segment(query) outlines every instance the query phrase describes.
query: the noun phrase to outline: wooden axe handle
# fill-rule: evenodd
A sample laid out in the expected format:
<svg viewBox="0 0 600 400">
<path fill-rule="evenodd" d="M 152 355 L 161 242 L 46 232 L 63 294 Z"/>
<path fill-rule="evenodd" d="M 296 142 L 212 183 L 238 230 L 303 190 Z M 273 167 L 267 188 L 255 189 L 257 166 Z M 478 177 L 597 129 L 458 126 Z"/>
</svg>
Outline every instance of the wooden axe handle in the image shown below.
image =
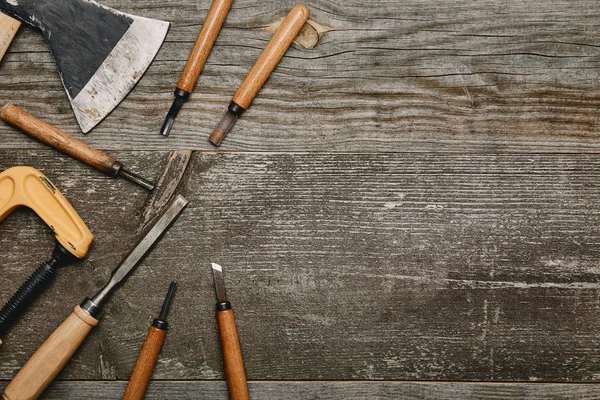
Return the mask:
<svg viewBox="0 0 600 400">
<path fill-rule="evenodd" d="M 6 15 L 0 12 L 0 59 L 1 61 L 16 34 L 21 24 L 21 22 Z"/>
<path fill-rule="evenodd" d="M 220 334 L 221 343 L 226 373 L 230 398 L 232 400 L 250 400 L 245 369 L 240 346 L 233 310 L 227 310 L 223 311 L 217 311 L 217 318 Z"/>
<path fill-rule="evenodd" d="M 73 313 L 67 318 L 41 346 L 21 369 L 5 389 L 3 396 L 4 400 L 26 400 L 37 399 L 67 363 L 94 326 L 98 324 L 98 320 L 94 318 L 80 307 L 76 306 Z"/>
<path fill-rule="evenodd" d="M 58 129 L 28 113 L 13 104 L 8 104 L 0 110 L 0 118 L 46 144 L 66 154 L 106 173 L 110 173 L 117 161 L 113 158 Z"/>
<path fill-rule="evenodd" d="M 261 54 L 242 84 L 231 100 L 244 109 L 247 109 L 259 91 L 282 58 L 308 19 L 309 15 L 309 9 L 303 4 L 296 4 L 290 11 L 274 34 L 272 38 Z"/>
<path fill-rule="evenodd" d="M 178 88 L 190 93 L 192 92 L 217 37 L 232 4 L 233 0 L 213 0 L 213 1 L 197 39 L 189 57 L 186 65 L 177 85 Z"/>
</svg>

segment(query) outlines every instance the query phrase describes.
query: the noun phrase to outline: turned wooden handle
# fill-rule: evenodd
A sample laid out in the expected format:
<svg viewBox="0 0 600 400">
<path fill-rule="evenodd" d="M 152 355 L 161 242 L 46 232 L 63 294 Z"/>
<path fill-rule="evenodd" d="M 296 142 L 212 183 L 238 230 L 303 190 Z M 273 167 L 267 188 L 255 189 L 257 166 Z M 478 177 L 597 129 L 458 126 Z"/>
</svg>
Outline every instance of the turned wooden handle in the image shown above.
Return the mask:
<svg viewBox="0 0 600 400">
<path fill-rule="evenodd" d="M 50 146 L 93 167 L 105 172 L 110 173 L 116 163 L 115 159 L 75 138 L 26 112 L 13 104 L 8 104 L 0 110 L 0 118 L 27 133 L 33 137 Z"/>
<path fill-rule="evenodd" d="M 230 400 L 250 400 L 245 370 L 239 341 L 236 327 L 234 315 L 232 310 L 217 311 L 217 319 L 219 328 L 225 368 L 228 384 Z"/>
<path fill-rule="evenodd" d="M 149 330 L 138 359 L 131 376 L 129 382 L 122 400 L 143 400 L 147 386 L 149 382 L 167 331 L 151 326 Z"/>
<path fill-rule="evenodd" d="M 289 47 L 308 19 L 309 15 L 309 8 L 302 4 L 296 4 L 291 10 L 281 24 L 266 47 L 261 54 L 242 84 L 231 100 L 245 109 L 247 109 L 263 85 L 282 58 Z"/>
<path fill-rule="evenodd" d="M 77 305 L 72 314 L 58 327 L 25 364 L 5 389 L 3 396 L 5 400 L 30 400 L 37 399 L 64 367 L 98 321 Z"/>
<path fill-rule="evenodd" d="M 188 59 L 187 63 L 176 87 L 190 93 L 193 91 L 199 76 L 207 59 L 232 4 L 233 0 L 214 0 L 209 10 L 203 25 Z"/>
<path fill-rule="evenodd" d="M 16 34 L 21 24 L 21 22 L 6 15 L 0 12 L 0 59 L 1 61 L 6 52 L 9 46 Z"/>
</svg>

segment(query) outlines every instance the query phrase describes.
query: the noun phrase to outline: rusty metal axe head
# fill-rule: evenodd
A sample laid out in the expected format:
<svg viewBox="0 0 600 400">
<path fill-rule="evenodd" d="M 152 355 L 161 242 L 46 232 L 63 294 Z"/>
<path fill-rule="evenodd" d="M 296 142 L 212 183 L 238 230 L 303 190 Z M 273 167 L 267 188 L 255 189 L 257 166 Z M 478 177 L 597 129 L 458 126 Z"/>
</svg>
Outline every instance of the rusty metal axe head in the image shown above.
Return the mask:
<svg viewBox="0 0 600 400">
<path fill-rule="evenodd" d="M 49 43 L 63 83 L 77 119 L 83 132 L 87 133 L 114 109 L 124 98 L 139 80 L 154 58 L 163 42 L 168 30 L 169 23 L 127 14 L 101 5 L 91 0 L 58 0 L 50 1 L 28 0 L 0 0 L 0 10 L 41 30 Z"/>
</svg>

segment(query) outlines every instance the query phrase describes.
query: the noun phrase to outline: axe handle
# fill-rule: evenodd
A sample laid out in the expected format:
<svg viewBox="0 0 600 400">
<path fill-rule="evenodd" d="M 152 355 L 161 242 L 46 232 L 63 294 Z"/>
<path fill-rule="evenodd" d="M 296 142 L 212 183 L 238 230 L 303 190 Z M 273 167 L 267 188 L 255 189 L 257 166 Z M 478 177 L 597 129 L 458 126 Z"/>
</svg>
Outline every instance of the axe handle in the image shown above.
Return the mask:
<svg viewBox="0 0 600 400">
<path fill-rule="evenodd" d="M 261 54 L 242 84 L 231 100 L 244 109 L 247 109 L 272 72 L 280 61 L 308 19 L 309 15 L 309 9 L 303 4 L 296 4 L 290 11 L 274 34 L 272 38 Z"/>
<path fill-rule="evenodd" d="M 1 61 L 16 34 L 21 24 L 21 22 L 6 15 L 0 12 L 0 59 Z"/>
<path fill-rule="evenodd" d="M 0 110 L 0 118 L 27 133 L 31 136 L 52 147 L 95 168 L 107 173 L 111 172 L 117 162 L 117 160 L 75 138 L 26 112 L 15 105 L 8 104 Z"/>
<path fill-rule="evenodd" d="M 233 0 L 214 0 L 209 10 L 203 25 L 188 59 L 187 63 L 176 87 L 190 93 L 193 91 L 203 67 L 207 59 L 232 4 Z"/>
</svg>

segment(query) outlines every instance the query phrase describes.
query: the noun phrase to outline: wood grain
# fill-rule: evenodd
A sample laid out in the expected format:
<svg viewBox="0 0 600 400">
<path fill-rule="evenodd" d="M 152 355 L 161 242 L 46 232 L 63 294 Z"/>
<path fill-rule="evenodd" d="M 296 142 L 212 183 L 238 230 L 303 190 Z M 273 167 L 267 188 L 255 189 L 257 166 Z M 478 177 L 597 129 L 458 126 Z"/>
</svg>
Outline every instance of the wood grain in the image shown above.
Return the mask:
<svg viewBox="0 0 600 400">
<path fill-rule="evenodd" d="M 285 399 L 293 392 L 295 399 L 346 400 L 387 400 L 391 399 L 420 400 L 438 399 L 459 400 L 512 400 L 517 399 L 540 400 L 599 400 L 598 385 L 590 384 L 546 384 L 488 383 L 388 382 L 368 381 L 346 382 L 327 381 L 305 382 L 249 382 L 252 399 L 257 400 Z M 162 400 L 166 398 L 175 400 L 202 399 L 227 400 L 228 396 L 226 382 L 210 381 L 185 382 L 181 381 L 162 381 L 150 383 L 145 400 Z M 66 381 L 53 383 L 45 393 L 43 400 L 79 400 L 83 398 L 91 398 L 99 400 L 113 400 L 119 397 L 125 388 L 127 382 L 119 381 Z"/>
<path fill-rule="evenodd" d="M 290 48 L 249 110 L 233 129 L 222 150 L 273 151 L 351 151 L 509 153 L 514 152 L 599 152 L 598 128 L 600 92 L 596 72 L 600 64 L 600 2 L 589 0 L 556 0 L 545 2 L 501 1 L 436 2 L 427 0 L 377 2 L 316 0 L 310 3 L 312 20 L 337 30 L 326 32 L 314 50 Z M 211 3 L 207 0 L 200 2 L 185 0 L 158 5 L 155 0 L 141 0 L 131 4 L 118 0 L 110 0 L 103 4 L 144 16 L 173 22 L 167 40 L 149 70 L 126 100 L 84 140 L 100 150 L 213 149 L 206 137 L 214 128 L 249 70 L 273 34 L 262 29 L 286 14 L 296 1 L 250 0 L 234 4 L 204 68 L 201 79 L 184 112 L 177 117 L 178 133 L 166 140 L 157 133 L 172 102 L 173 83 L 177 81 Z M 40 34 L 24 26 L 0 66 L 0 104 L 17 101 L 25 109 L 78 138 L 84 138 L 75 121 L 47 46 Z M 42 148 L 0 123 L 1 148 Z"/>
<path fill-rule="evenodd" d="M 250 400 L 245 369 L 234 316 L 233 310 L 227 310 L 225 311 L 218 311 L 216 315 L 219 328 L 220 338 L 223 355 L 224 365 L 226 373 L 228 385 L 229 397 L 232 400 Z"/>
<path fill-rule="evenodd" d="M 164 285 L 175 279 L 179 282 L 178 300 L 170 315 L 170 331 L 154 374 L 155 379 L 225 379 L 217 326 L 214 320 L 214 293 L 209 265 L 212 261 L 228 266 L 228 293 L 236 309 L 239 334 L 248 379 L 306 380 L 345 379 L 545 381 L 597 382 L 599 314 L 598 251 L 600 216 L 600 160 L 594 155 L 486 155 L 254 153 L 250 154 L 211 152 L 193 159 L 180 189 L 191 205 L 108 304 L 103 320 L 62 373 L 60 379 L 128 379 L 153 314 L 162 305 Z M 69 306 L 96 292 L 134 243 L 147 195 L 144 190 L 103 176 L 53 151 L 0 151 L 0 168 L 16 164 L 31 164 L 43 170 L 72 202 L 97 238 L 85 262 L 61 270 L 61 275 L 12 329 L 0 354 L 0 378 L 10 379 L 67 313 Z M 0 283 L 6 286 L 22 280 L 53 248 L 51 232 L 29 212 L 17 211 L 0 224 L 0 245 L 4 262 Z M 159 171 L 169 153 L 118 152 L 114 155 L 141 170 Z"/>
<path fill-rule="evenodd" d="M 154 367 L 163 344 L 166 333 L 166 331 L 151 326 L 141 349 L 140 354 L 135 366 L 124 394 L 121 400 L 143 400 L 145 395 L 148 384 L 150 381 Z"/>
<path fill-rule="evenodd" d="M 4 400 L 36 400 L 68 362 L 92 329 L 99 321 L 91 316 L 77 305 L 73 313 L 53 332 L 15 376 L 4 390 L 3 396 Z"/>
<path fill-rule="evenodd" d="M 0 111 L 0 117 L 6 122 L 44 143 L 72 157 L 104 172 L 111 172 L 117 160 L 81 141 L 70 136 L 65 132 L 47 123 L 16 106 L 11 104 L 6 104 Z"/>
<path fill-rule="evenodd" d="M 302 4 L 296 4 L 289 12 L 278 28 L 269 42 L 236 92 L 231 100 L 246 110 L 248 108 L 268 78 L 285 54 L 289 47 L 300 31 L 308 19 L 309 15 L 309 8 Z"/>
<path fill-rule="evenodd" d="M 177 84 L 177 88 L 184 90 L 190 93 L 193 91 L 203 67 L 208 57 L 232 4 L 233 0 L 213 0 L 211 6 L 197 38 L 181 76 Z"/>
<path fill-rule="evenodd" d="M 4 13 L 0 13 L 0 61 L 2 60 L 6 52 L 18 30 L 21 24 L 21 22 L 8 16 Z"/>
</svg>

